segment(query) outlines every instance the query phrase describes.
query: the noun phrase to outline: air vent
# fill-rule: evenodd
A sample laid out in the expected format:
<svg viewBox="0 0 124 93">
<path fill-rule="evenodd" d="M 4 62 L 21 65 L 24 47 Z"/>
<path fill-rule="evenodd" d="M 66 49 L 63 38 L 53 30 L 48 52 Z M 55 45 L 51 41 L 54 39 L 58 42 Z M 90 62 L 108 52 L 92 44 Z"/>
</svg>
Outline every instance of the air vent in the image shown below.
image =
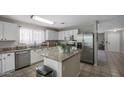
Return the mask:
<svg viewBox="0 0 124 93">
<path fill-rule="evenodd" d="M 59 24 L 66 24 L 63 22 L 61 23 Z"/>
</svg>

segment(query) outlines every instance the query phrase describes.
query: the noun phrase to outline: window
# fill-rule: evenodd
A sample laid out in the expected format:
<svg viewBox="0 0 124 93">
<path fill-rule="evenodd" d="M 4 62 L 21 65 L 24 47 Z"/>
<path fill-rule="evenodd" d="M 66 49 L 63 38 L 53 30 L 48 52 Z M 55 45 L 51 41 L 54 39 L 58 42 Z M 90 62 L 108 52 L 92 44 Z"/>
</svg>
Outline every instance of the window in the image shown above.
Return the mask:
<svg viewBox="0 0 124 93">
<path fill-rule="evenodd" d="M 44 35 L 44 31 L 43 30 L 39 30 L 27 28 L 20 27 L 20 43 L 29 44 L 35 44 L 33 43 L 39 44 L 45 41 L 45 40 L 44 37 L 45 39 Z"/>
</svg>

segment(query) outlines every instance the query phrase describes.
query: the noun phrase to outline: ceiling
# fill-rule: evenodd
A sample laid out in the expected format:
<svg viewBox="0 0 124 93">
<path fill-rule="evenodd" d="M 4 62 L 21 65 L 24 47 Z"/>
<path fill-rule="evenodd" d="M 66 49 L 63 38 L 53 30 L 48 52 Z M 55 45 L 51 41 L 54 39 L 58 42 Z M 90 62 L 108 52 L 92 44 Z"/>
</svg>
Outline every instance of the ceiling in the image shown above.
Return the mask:
<svg viewBox="0 0 124 93">
<path fill-rule="evenodd" d="M 51 25 L 40 22 L 33 20 L 29 17 L 31 17 L 31 15 L 0 15 L 3 17 L 17 21 L 33 24 L 45 27 L 47 27 L 60 30 L 62 29 L 71 28 L 78 28 L 82 30 L 86 30 L 91 28 L 92 29 L 90 26 L 95 23 L 96 20 L 100 21 L 100 26 L 99 26 L 100 28 L 99 29 L 101 32 L 106 31 L 113 28 L 118 27 L 124 27 L 124 16 L 122 15 L 37 15 L 41 17 L 55 22 L 55 24 Z M 65 23 L 63 24 L 60 23 Z"/>
</svg>

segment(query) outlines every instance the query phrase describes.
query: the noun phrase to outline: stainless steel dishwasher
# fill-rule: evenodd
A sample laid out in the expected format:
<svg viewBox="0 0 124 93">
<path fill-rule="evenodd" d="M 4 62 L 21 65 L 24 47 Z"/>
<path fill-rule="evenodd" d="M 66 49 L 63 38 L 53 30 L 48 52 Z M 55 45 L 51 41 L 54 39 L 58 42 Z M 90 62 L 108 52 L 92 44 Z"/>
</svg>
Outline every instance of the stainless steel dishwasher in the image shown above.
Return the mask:
<svg viewBox="0 0 124 93">
<path fill-rule="evenodd" d="M 16 54 L 15 61 L 16 59 L 15 65 L 16 70 L 17 69 L 22 68 L 26 66 L 30 65 L 30 51 L 26 50 L 27 51 L 20 51 L 16 52 Z"/>
</svg>

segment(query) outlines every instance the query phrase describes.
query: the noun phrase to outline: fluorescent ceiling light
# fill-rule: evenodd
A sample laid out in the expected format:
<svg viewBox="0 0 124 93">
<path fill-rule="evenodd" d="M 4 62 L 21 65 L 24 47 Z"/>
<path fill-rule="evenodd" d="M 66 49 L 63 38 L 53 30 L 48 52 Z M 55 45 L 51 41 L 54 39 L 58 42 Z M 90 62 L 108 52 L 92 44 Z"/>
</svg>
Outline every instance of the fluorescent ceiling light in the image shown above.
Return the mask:
<svg viewBox="0 0 124 93">
<path fill-rule="evenodd" d="M 108 30 L 112 32 L 122 31 L 124 29 L 122 28 L 116 28 L 114 29 Z"/>
<path fill-rule="evenodd" d="M 38 16 L 33 16 L 35 15 L 31 16 L 31 18 L 40 22 L 43 22 L 49 24 L 54 24 L 54 22 L 52 21 L 50 21 L 46 19 L 42 18 Z"/>
</svg>

